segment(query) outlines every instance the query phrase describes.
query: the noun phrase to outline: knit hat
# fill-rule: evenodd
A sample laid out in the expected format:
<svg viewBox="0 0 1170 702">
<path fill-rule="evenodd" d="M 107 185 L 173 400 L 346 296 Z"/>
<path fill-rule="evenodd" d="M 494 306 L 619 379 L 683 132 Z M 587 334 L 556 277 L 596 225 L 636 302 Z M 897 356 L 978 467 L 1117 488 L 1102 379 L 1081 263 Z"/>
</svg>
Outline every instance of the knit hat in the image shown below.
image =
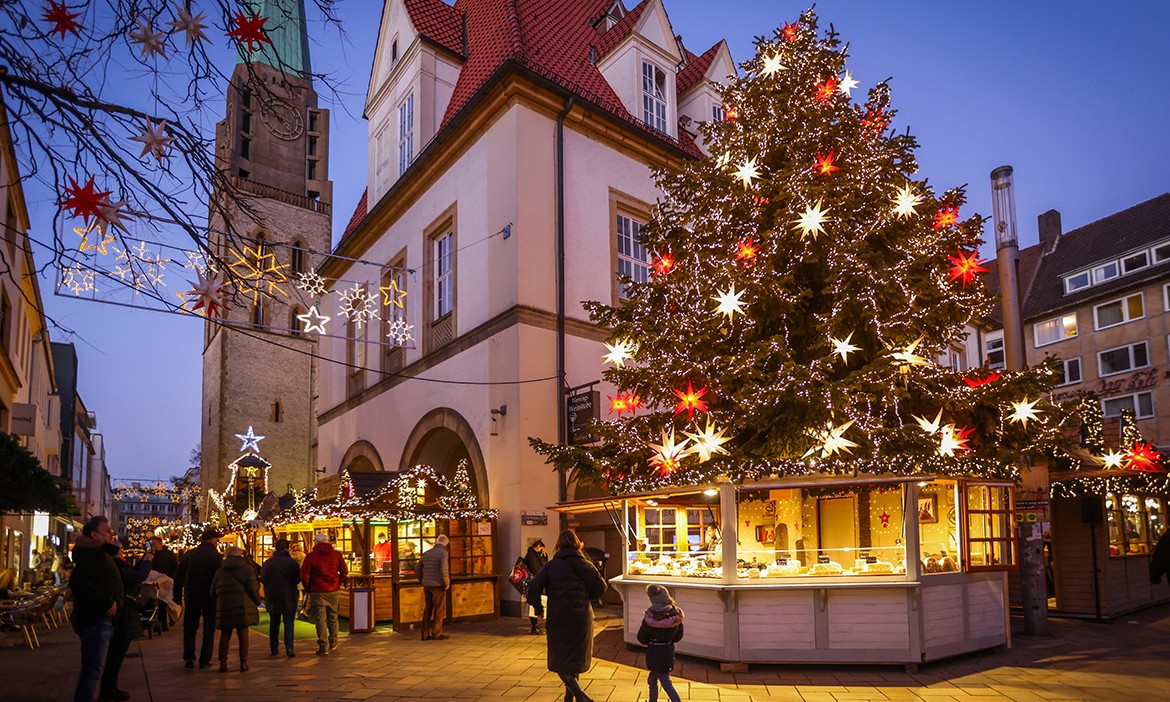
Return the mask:
<svg viewBox="0 0 1170 702">
<path fill-rule="evenodd" d="M 651 609 L 661 611 L 668 610 L 674 606 L 674 602 L 667 588 L 661 585 L 655 584 L 647 585 L 646 591 L 651 603 Z"/>
<path fill-rule="evenodd" d="M 328 542 L 328 535 L 324 533 L 317 533 L 314 537 L 314 541 L 319 544 Z"/>
</svg>

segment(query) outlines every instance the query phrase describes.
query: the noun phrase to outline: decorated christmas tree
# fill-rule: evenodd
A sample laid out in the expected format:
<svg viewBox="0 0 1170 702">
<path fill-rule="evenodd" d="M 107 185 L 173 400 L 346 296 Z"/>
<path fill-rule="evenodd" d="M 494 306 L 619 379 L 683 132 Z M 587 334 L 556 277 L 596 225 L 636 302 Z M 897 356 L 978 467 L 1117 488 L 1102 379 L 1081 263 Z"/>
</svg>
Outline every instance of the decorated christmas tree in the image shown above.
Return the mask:
<svg viewBox="0 0 1170 702">
<path fill-rule="evenodd" d="M 859 87 L 846 66 L 847 52 L 834 32 L 821 32 L 811 11 L 756 43 L 756 55 L 722 91 L 726 119 L 700 127 L 712 157 L 655 173 L 662 195 L 640 241 L 654 255 L 646 282 L 623 280 L 623 304 L 586 303 L 594 321 L 611 330 L 605 378 L 620 390 L 609 398 L 610 419 L 599 423 L 597 445 L 567 448 L 532 439 L 533 447 L 585 483 L 598 483 L 616 493 L 680 484 L 807 474 L 903 474 L 1014 477 L 1027 452 L 1035 456 L 1061 440 L 1062 413 L 1043 400 L 1056 378 L 1050 364 L 1019 372 L 993 372 L 985 367 L 959 372 L 937 362 L 941 354 L 962 346 L 972 323 L 981 322 L 993 305 L 980 278 L 981 216 L 965 216 L 963 188 L 938 193 L 917 175 L 914 137 L 890 128 L 895 116 L 887 83 L 871 88 L 863 104 L 852 99 Z"/>
</svg>

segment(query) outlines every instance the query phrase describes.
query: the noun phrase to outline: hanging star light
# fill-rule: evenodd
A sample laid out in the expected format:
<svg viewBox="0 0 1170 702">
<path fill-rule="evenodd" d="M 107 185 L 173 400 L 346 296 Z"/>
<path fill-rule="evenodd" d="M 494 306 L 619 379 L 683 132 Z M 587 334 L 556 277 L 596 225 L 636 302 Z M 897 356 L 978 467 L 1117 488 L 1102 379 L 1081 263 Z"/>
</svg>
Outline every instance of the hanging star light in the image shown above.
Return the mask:
<svg viewBox="0 0 1170 702">
<path fill-rule="evenodd" d="M 960 279 L 964 288 L 970 282 L 974 280 L 977 274 L 988 272 L 988 269 L 980 265 L 986 260 L 977 258 L 978 251 L 972 251 L 966 255 L 961 249 L 957 251 L 957 256 L 949 256 L 950 261 L 954 264 L 950 270 L 949 281 Z"/>
<path fill-rule="evenodd" d="M 881 108 L 876 109 L 868 108 L 865 115 L 860 122 L 863 129 L 877 133 L 882 132 L 888 124 L 888 119 Z"/>
<path fill-rule="evenodd" d="M 206 276 L 197 270 L 197 280 L 189 291 L 176 293 L 184 302 L 181 309 L 188 312 L 188 304 L 190 311 L 203 310 L 203 316 L 208 319 L 222 317 L 226 310 L 223 299 L 222 282 L 214 276 Z"/>
<path fill-rule="evenodd" d="M 786 66 L 782 64 L 781 57 L 778 53 L 768 57 L 764 57 L 762 66 L 759 76 L 764 77 L 773 75 L 781 71 L 787 70 Z"/>
<path fill-rule="evenodd" d="M 746 159 L 739 167 L 733 175 L 739 179 L 746 189 L 752 185 L 752 181 L 761 178 L 761 173 L 755 159 Z"/>
<path fill-rule="evenodd" d="M 636 410 L 644 405 L 640 396 L 641 395 L 631 392 L 625 394 L 625 400 L 626 408 L 632 415 L 636 415 Z"/>
<path fill-rule="evenodd" d="M 991 370 L 985 377 L 979 378 L 972 378 L 964 377 L 963 380 L 972 389 L 993 383 L 1001 377 L 1001 374 L 999 370 Z"/>
<path fill-rule="evenodd" d="M 79 245 L 79 251 L 84 252 L 95 250 L 101 255 L 107 255 L 108 252 L 107 245 L 116 241 L 116 237 L 101 226 L 100 220 L 96 219 L 88 228 L 84 227 L 80 227 L 74 228 L 74 232 L 80 236 L 82 240 Z M 89 243 L 88 239 L 88 235 L 96 231 L 98 236 L 95 243 Z"/>
<path fill-rule="evenodd" d="M 781 31 L 785 40 L 792 41 L 799 37 L 800 22 L 789 24 L 786 21 Z"/>
<path fill-rule="evenodd" d="M 84 186 L 80 186 L 72 177 L 68 177 L 70 185 L 64 188 L 66 197 L 58 203 L 64 208 L 72 210 L 72 216 L 81 217 L 87 225 L 91 217 L 105 220 L 102 208 L 111 206 L 108 200 L 111 191 L 97 191 L 95 184 L 95 179 L 92 175 Z"/>
<path fill-rule="evenodd" d="M 963 451 L 970 452 L 972 449 L 968 446 L 969 437 L 973 430 L 967 427 L 957 428 L 953 425 L 948 425 L 942 428 L 939 442 L 938 453 L 943 456 L 952 457 L 956 457 L 956 452 Z"/>
<path fill-rule="evenodd" d="M 186 46 L 189 48 L 200 41 L 209 40 L 204 31 L 206 29 L 204 12 L 200 12 L 193 16 L 185 7 L 179 6 L 176 10 L 177 19 L 168 23 L 172 28 L 171 33 L 184 32 L 186 36 Z"/>
<path fill-rule="evenodd" d="M 382 293 L 383 299 L 383 306 L 393 305 L 400 309 L 404 309 L 404 302 L 407 292 L 399 288 L 397 279 L 392 279 L 389 286 L 380 286 L 378 290 Z"/>
<path fill-rule="evenodd" d="M 326 292 L 326 280 L 315 271 L 311 270 L 299 273 L 299 278 L 295 285 L 301 290 L 312 297 L 320 297 Z"/>
<path fill-rule="evenodd" d="M 1141 472 L 1157 472 L 1161 469 L 1162 457 L 1161 453 L 1155 449 L 1152 443 L 1143 443 L 1136 440 L 1132 446 L 1125 451 L 1123 467 L 1128 470 L 1135 470 Z"/>
<path fill-rule="evenodd" d="M 821 82 L 816 84 L 816 91 L 815 102 L 828 102 L 838 91 L 839 79 L 835 76 L 831 76 Z"/>
<path fill-rule="evenodd" d="M 1118 451 L 1115 449 L 1111 449 L 1099 457 L 1102 462 L 1105 469 L 1120 469 L 1126 456 L 1125 452 Z"/>
<path fill-rule="evenodd" d="M 368 291 L 364 286 L 354 283 L 347 291 L 337 293 L 341 297 L 340 308 L 340 313 L 349 320 L 354 322 L 359 333 L 365 323 L 374 318 L 378 318 L 376 307 L 377 298 L 375 294 Z"/>
<path fill-rule="evenodd" d="M 1030 402 L 1025 398 L 1023 401 L 1011 403 L 1013 408 L 1013 412 L 1008 418 L 1011 423 L 1019 423 L 1026 429 L 1028 420 L 1038 421 L 1040 412 L 1039 410 L 1035 409 L 1035 405 L 1039 403 L 1039 399 Z"/>
<path fill-rule="evenodd" d="M 79 264 L 71 264 L 70 266 L 62 268 L 62 278 L 61 287 L 67 287 L 76 297 L 86 292 L 97 291 L 95 283 L 95 271 L 84 267 Z"/>
<path fill-rule="evenodd" d="M 826 216 L 829 211 L 829 208 L 822 209 L 822 201 L 819 199 L 816 205 L 807 207 L 802 215 L 797 219 L 791 222 L 801 231 L 801 240 L 803 240 L 808 236 L 815 240 L 818 234 L 824 233 L 823 224 L 828 221 Z"/>
<path fill-rule="evenodd" d="M 934 216 L 933 230 L 936 230 L 955 225 L 958 223 L 959 208 L 957 206 L 953 207 L 945 204 L 944 207 L 937 211 Z"/>
<path fill-rule="evenodd" d="M 835 155 L 834 150 L 830 150 L 827 156 L 823 156 L 819 151 L 816 155 L 816 162 L 814 166 L 814 172 L 818 175 L 829 175 L 842 169 L 834 164 Z"/>
<path fill-rule="evenodd" d="M 736 259 L 745 263 L 750 263 L 754 261 L 759 251 L 759 246 L 753 244 L 753 239 L 749 237 L 746 241 L 740 241 L 737 245 L 737 250 Z"/>
<path fill-rule="evenodd" d="M 711 298 L 719 304 L 714 312 L 724 315 L 729 321 L 733 320 L 735 313 L 743 314 L 743 303 L 739 302 L 745 291 L 736 292 L 734 282 L 728 291 L 721 292 L 717 291 L 717 296 Z"/>
<path fill-rule="evenodd" d="M 924 432 L 932 436 L 940 430 L 943 411 L 941 407 L 933 420 L 928 420 L 923 416 L 912 415 L 913 418 Z"/>
<path fill-rule="evenodd" d="M 902 351 L 892 352 L 890 356 L 901 364 L 903 372 L 908 371 L 909 367 L 916 366 L 925 366 L 929 365 L 929 361 L 914 353 L 919 344 L 923 341 L 924 337 L 919 337 Z"/>
<path fill-rule="evenodd" d="M 819 450 L 822 458 L 828 458 L 838 453 L 851 454 L 851 449 L 859 445 L 842 436 L 854 423 L 853 419 L 842 425 L 835 426 L 831 420 L 826 423 L 826 429 L 809 430 L 809 433 L 818 443 L 803 454 L 802 458 L 806 458 Z"/>
<path fill-rule="evenodd" d="M 908 183 L 900 189 L 894 199 L 895 207 L 894 212 L 900 218 L 905 218 L 916 214 L 916 209 L 923 201 L 923 197 L 916 195 Z"/>
<path fill-rule="evenodd" d="M 44 21 L 54 25 L 48 32 L 60 34 L 60 39 L 64 39 L 67 33 L 72 32 L 76 37 L 80 37 L 79 30 L 84 27 L 75 20 L 83 13 L 70 13 L 65 3 L 54 0 L 50 0 L 49 4 L 44 7 L 42 17 Z"/>
<path fill-rule="evenodd" d="M 622 414 L 628 410 L 628 408 L 625 395 L 619 392 L 617 396 L 607 396 L 610 403 L 609 414 L 617 414 L 619 419 L 621 418 Z"/>
<path fill-rule="evenodd" d="M 390 339 L 398 346 L 403 346 L 413 340 L 413 330 L 414 326 L 407 323 L 402 319 L 395 319 L 389 326 L 387 336 Z"/>
<path fill-rule="evenodd" d="M 165 39 L 166 35 L 162 32 L 155 32 L 151 23 L 140 17 L 136 21 L 139 28 L 129 34 L 132 43 L 141 44 L 141 59 L 148 59 L 155 55 L 159 55 L 166 59 Z"/>
<path fill-rule="evenodd" d="M 250 448 L 256 452 L 261 453 L 257 443 L 266 437 L 254 435 L 253 427 L 249 425 L 246 434 L 235 434 L 236 438 L 240 439 L 243 443 L 240 452 L 244 452 Z"/>
<path fill-rule="evenodd" d="M 206 255 L 203 251 L 189 251 L 184 251 L 188 263 L 182 264 L 184 268 L 188 268 L 193 271 L 206 276 L 210 272 L 214 272 L 214 267 L 208 263 Z"/>
<path fill-rule="evenodd" d="M 841 79 L 838 87 L 838 91 L 848 97 L 851 97 L 851 90 L 857 88 L 859 84 L 853 77 L 849 71 L 845 71 L 843 78 Z"/>
<path fill-rule="evenodd" d="M 861 350 L 858 346 L 851 344 L 852 332 L 842 340 L 830 337 L 830 341 L 833 346 L 833 354 L 840 355 L 842 363 L 848 363 L 848 354 Z"/>
<path fill-rule="evenodd" d="M 673 270 L 676 262 L 672 255 L 668 252 L 657 256 L 650 267 L 653 274 L 657 277 L 664 277 L 670 274 Z"/>
<path fill-rule="evenodd" d="M 728 455 L 728 451 L 722 445 L 732 439 L 725 435 L 727 428 L 718 429 L 709 416 L 702 432 L 683 432 L 693 442 L 693 446 L 689 449 L 688 453 L 697 455 L 700 463 L 706 462 L 716 455 Z"/>
<path fill-rule="evenodd" d="M 681 444 L 677 444 L 673 427 L 668 434 L 663 430 L 661 444 L 647 444 L 654 452 L 649 461 L 651 466 L 659 469 L 659 476 L 664 477 L 681 467 L 681 460 L 686 454 L 686 448 L 689 441 L 685 441 Z"/>
<path fill-rule="evenodd" d="M 140 134 L 129 138 L 129 140 L 143 143 L 143 148 L 139 158 L 152 154 L 160 164 L 167 156 L 167 150 L 171 143 L 175 141 L 174 137 L 167 136 L 166 131 L 167 122 L 165 118 L 156 125 L 152 125 L 151 120 L 147 117 L 144 129 Z"/>
<path fill-rule="evenodd" d="M 687 387 L 685 391 L 681 389 L 674 389 L 674 392 L 679 399 L 673 415 L 677 415 L 684 411 L 688 413 L 688 421 L 693 419 L 695 411 L 699 411 L 704 413 L 708 413 L 708 401 L 701 399 L 707 392 L 707 385 L 696 391 L 693 388 L 692 382 L 688 381 Z"/>
<path fill-rule="evenodd" d="M 735 107 L 724 105 L 723 108 L 724 112 L 723 121 L 733 121 L 738 118 L 739 115 L 737 110 Z"/>
<path fill-rule="evenodd" d="M 632 360 L 632 354 L 636 349 L 635 344 L 629 340 L 617 340 L 614 344 L 604 343 L 609 352 L 602 357 L 604 363 L 611 363 L 617 367 L 623 367 L 626 360 Z"/>
<path fill-rule="evenodd" d="M 305 333 L 314 333 L 327 334 L 326 324 L 332 317 L 320 314 L 317 306 L 313 305 L 308 307 L 308 312 L 296 316 L 303 325 L 302 331 Z"/>
<path fill-rule="evenodd" d="M 266 43 L 271 46 L 272 42 L 265 32 L 264 26 L 268 19 L 254 12 L 249 19 L 243 11 L 237 11 L 230 22 L 236 28 L 228 32 L 227 36 L 236 38 L 239 46 L 242 50 L 247 44 L 247 51 L 251 52 L 255 51 L 257 46 L 262 46 Z"/>
</svg>

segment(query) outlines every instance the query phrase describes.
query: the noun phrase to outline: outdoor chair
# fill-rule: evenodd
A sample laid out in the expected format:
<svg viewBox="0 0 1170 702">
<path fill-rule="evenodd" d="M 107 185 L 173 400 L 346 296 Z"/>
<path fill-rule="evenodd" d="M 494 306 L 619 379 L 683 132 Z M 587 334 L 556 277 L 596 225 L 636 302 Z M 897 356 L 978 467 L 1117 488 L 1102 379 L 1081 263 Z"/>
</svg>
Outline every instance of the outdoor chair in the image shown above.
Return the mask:
<svg viewBox="0 0 1170 702">
<path fill-rule="evenodd" d="M 38 618 L 34 607 L 26 605 L 0 612 L 0 630 L 21 632 L 24 640 L 31 650 L 39 647 L 39 639 L 34 628 Z"/>
</svg>

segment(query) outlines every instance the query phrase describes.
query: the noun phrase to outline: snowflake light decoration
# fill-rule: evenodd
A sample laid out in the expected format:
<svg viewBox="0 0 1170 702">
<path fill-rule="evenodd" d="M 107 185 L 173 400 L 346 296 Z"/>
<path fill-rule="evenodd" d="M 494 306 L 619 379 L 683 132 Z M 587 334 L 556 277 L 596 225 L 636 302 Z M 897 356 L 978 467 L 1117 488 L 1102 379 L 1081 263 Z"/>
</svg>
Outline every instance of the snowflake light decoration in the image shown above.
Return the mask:
<svg viewBox="0 0 1170 702">
<path fill-rule="evenodd" d="M 347 290 L 338 293 L 341 299 L 340 306 L 340 313 L 348 319 L 354 322 L 358 331 L 373 318 L 379 318 L 377 312 L 377 296 L 364 287 L 356 283 Z"/>
<path fill-rule="evenodd" d="M 215 268 L 212 264 L 208 262 L 206 254 L 202 251 L 183 251 L 188 261 L 182 266 L 195 272 L 199 275 L 206 276 L 210 273 L 216 272 Z"/>
<path fill-rule="evenodd" d="M 95 271 L 83 267 L 77 264 L 73 264 L 62 268 L 62 276 L 61 287 L 66 287 L 75 295 L 79 296 L 83 293 L 92 291 L 96 291 L 95 280 Z"/>
<path fill-rule="evenodd" d="M 263 244 L 252 247 L 244 247 L 243 252 L 233 249 L 232 253 L 236 260 L 229 265 L 230 270 L 242 281 L 256 281 L 249 286 L 253 305 L 258 304 L 261 296 L 266 294 L 271 298 L 275 292 L 287 296 L 287 292 L 280 285 L 288 280 L 284 272 L 288 264 L 278 264 L 274 253 L 264 253 Z"/>
<path fill-rule="evenodd" d="M 387 337 L 399 346 L 404 346 L 414 339 L 412 332 L 414 327 L 401 319 L 395 319 L 389 326 Z"/>
<path fill-rule="evenodd" d="M 321 297 L 325 292 L 326 288 L 325 283 L 325 279 L 314 270 L 299 273 L 299 278 L 296 283 L 296 287 L 308 295 L 315 297 Z"/>
</svg>

